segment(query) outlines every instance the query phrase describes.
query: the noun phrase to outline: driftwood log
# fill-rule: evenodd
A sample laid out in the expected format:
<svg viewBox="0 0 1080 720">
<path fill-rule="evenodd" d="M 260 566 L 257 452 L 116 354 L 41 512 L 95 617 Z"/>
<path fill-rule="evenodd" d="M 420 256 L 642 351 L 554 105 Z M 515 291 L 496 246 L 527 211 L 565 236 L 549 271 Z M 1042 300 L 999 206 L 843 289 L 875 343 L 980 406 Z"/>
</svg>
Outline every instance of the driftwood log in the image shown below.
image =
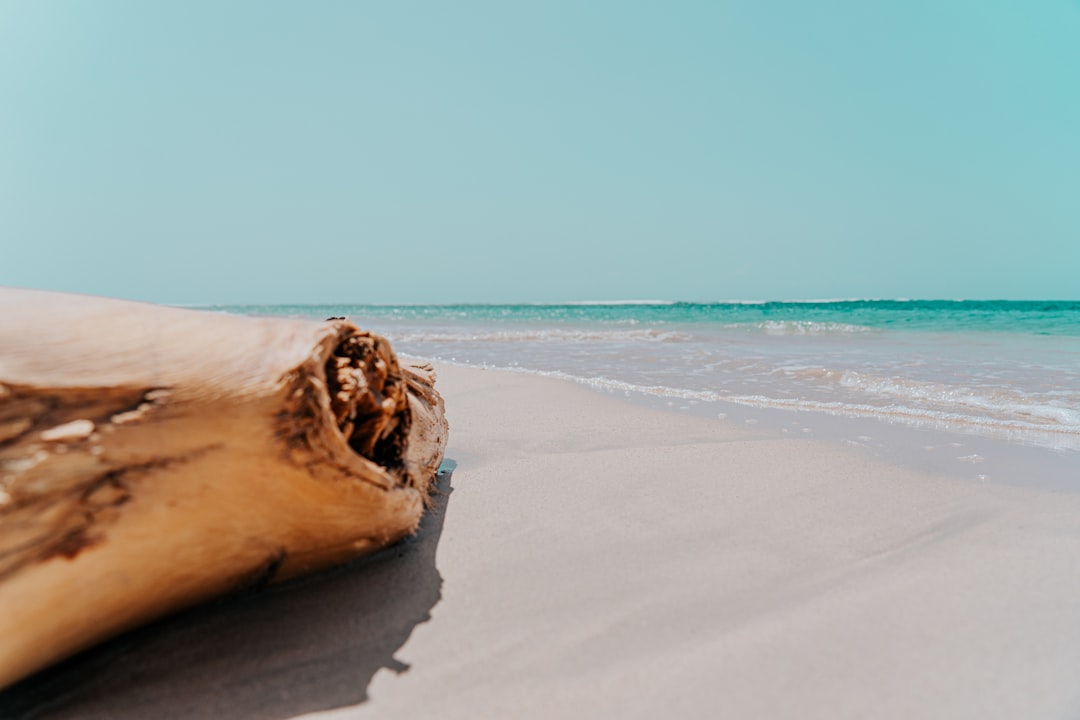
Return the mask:
<svg viewBox="0 0 1080 720">
<path fill-rule="evenodd" d="M 320 322 L 278 318 L 254 318 L 55 293 L 0 288 L 0 688 L 104 638 L 161 615 L 227 591 L 310 572 L 374 551 L 412 533 L 417 527 L 447 440 L 447 426 L 430 367 L 402 367 L 385 340 L 341 319 Z"/>
</svg>

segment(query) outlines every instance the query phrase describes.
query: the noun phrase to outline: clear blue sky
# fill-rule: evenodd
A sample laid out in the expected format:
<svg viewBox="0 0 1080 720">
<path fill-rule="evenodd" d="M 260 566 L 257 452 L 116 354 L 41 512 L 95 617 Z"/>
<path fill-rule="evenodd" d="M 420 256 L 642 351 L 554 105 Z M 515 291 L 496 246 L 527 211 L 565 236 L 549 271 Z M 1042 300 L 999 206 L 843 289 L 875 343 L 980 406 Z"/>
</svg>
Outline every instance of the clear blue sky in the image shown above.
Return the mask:
<svg viewBox="0 0 1080 720">
<path fill-rule="evenodd" d="M 764 0 L 529 2 L 195 2 L 0 0 L 0 284 L 52 288 L 165 302 L 498 302 L 597 299 L 786 299 L 832 297 L 1073 298 L 1080 296 L 1080 3 L 1075 0 Z"/>
</svg>

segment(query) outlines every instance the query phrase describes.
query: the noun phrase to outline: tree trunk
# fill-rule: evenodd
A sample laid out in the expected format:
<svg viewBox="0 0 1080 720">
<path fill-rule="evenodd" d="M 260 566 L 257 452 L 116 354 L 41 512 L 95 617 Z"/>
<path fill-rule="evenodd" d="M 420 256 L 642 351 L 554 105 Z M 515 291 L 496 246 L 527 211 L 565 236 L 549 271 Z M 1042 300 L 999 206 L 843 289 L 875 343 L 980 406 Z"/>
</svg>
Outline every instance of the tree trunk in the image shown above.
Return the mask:
<svg viewBox="0 0 1080 720">
<path fill-rule="evenodd" d="M 340 318 L 325 322 L 238 316 L 55 293 L 0 289 L 0 688 L 104 638 L 168 612 L 230 590 L 310 572 L 374 551 L 414 532 L 447 440 L 447 425 L 430 367 L 401 367 L 386 341 Z"/>
</svg>

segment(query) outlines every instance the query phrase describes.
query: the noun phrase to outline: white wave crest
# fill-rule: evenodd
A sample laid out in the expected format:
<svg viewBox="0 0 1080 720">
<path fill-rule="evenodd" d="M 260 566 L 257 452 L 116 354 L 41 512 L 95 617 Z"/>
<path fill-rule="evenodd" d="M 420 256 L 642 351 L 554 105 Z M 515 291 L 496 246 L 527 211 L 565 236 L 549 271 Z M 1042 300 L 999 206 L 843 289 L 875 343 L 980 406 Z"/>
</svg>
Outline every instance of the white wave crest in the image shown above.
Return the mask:
<svg viewBox="0 0 1080 720">
<path fill-rule="evenodd" d="M 727 396 L 725 401 L 752 407 L 818 412 L 832 415 L 850 417 L 874 417 L 916 425 L 933 424 L 945 427 L 958 426 L 997 431 L 1059 435 L 1080 435 L 1080 424 L 1064 424 L 975 415 L 899 405 L 878 406 L 858 403 L 831 402 L 796 399 L 781 399 L 762 396 Z"/>
<path fill-rule="evenodd" d="M 657 343 L 672 342 L 684 342 L 692 339 L 692 335 L 671 331 L 663 331 L 654 329 L 612 330 L 537 329 L 533 330 L 458 332 L 410 332 L 387 335 L 393 342 L 434 343 L 469 342 L 507 343 L 538 342 L 651 342 Z"/>
<path fill-rule="evenodd" d="M 765 321 L 756 323 L 739 323 L 723 325 L 727 329 L 757 330 L 767 335 L 784 336 L 852 335 L 860 333 L 877 332 L 876 328 L 851 324 L 831 322 L 797 321 Z"/>
<path fill-rule="evenodd" d="M 978 392 L 969 388 L 917 381 L 903 378 L 880 377 L 852 371 L 839 373 L 839 385 L 879 396 L 896 398 L 902 402 L 914 402 L 955 411 L 960 408 L 1023 419 L 1027 423 L 1034 425 L 1080 426 L 1080 411 L 1050 403 L 1035 401 L 1029 396 L 1002 388 L 995 389 L 983 388 Z"/>
</svg>

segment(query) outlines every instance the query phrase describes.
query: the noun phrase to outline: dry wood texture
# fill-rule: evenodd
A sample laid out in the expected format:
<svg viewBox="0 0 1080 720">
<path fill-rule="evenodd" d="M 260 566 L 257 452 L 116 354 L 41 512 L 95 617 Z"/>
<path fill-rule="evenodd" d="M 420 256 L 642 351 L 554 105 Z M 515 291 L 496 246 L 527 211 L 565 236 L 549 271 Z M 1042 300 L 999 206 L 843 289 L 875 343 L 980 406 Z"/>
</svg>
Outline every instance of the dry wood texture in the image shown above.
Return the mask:
<svg viewBox="0 0 1080 720">
<path fill-rule="evenodd" d="M 376 550 L 415 531 L 447 440 L 447 426 L 430 367 L 401 367 L 386 341 L 340 318 L 325 322 L 245 317 L 46 292 L 0 288 L 0 688 L 98 640 L 168 612 L 230 590 L 313 571 Z"/>
</svg>

